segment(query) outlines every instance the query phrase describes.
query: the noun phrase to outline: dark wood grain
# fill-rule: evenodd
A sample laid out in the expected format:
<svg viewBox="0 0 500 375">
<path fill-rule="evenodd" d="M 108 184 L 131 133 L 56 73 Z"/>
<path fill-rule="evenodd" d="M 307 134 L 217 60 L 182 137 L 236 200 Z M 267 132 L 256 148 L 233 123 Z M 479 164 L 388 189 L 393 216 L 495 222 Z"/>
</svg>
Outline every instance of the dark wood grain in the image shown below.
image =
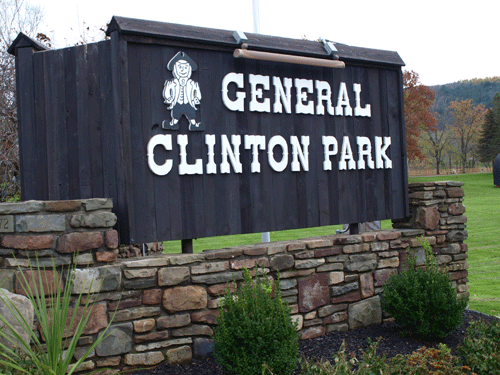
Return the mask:
<svg viewBox="0 0 500 375">
<path fill-rule="evenodd" d="M 232 32 L 127 19 L 116 18 L 110 26 L 111 40 L 82 46 L 33 53 L 25 48 L 16 48 L 20 113 L 20 136 L 24 199 L 67 199 L 111 196 L 119 221 L 118 228 L 122 242 L 136 243 L 178 239 L 187 240 L 210 236 L 301 228 L 405 217 L 408 212 L 408 206 L 401 61 L 396 53 L 338 45 L 340 59 L 348 63 L 343 70 L 269 62 L 234 59 Z M 371 104 L 371 117 L 294 113 L 297 100 L 296 88 L 292 88 L 292 113 L 274 113 L 272 105 L 275 100 L 272 77 L 329 82 L 332 106 L 336 108 L 339 89 L 342 82 L 346 85 L 351 107 L 355 107 L 353 83 L 362 84 L 362 105 Z M 188 131 L 188 119 L 181 117 L 179 130 L 162 129 L 162 121 L 170 121 L 171 112 L 163 101 L 162 92 L 165 81 L 174 78 L 166 65 L 179 50 L 186 53 L 199 65 L 190 78 L 199 83 L 202 94 L 201 104 L 197 106 L 196 120 L 206 126 L 203 132 Z M 371 169 L 338 170 L 344 136 L 350 141 L 354 158 L 358 160 L 357 137 L 367 137 L 375 149 L 375 137 L 392 137 L 388 154 L 393 164 L 392 169 Z M 326 56 L 321 43 L 249 34 L 254 49 L 274 51 L 283 50 L 309 56 Z M 230 72 L 243 73 L 245 99 L 244 112 L 231 111 L 222 103 L 222 79 Z M 165 176 L 155 175 L 148 166 L 147 145 L 150 139 L 159 134 L 170 135 L 173 149 L 167 150 L 158 145 L 155 150 L 155 162 L 172 161 L 173 169 Z M 262 91 L 262 99 L 271 101 L 271 112 L 250 112 L 251 90 L 249 74 L 269 77 L 270 89 Z M 287 142 L 286 169 L 281 172 L 274 171 L 268 162 L 269 142 L 273 136 L 281 136 Z M 301 136 L 309 136 L 309 170 L 292 171 L 292 137 L 297 137 L 301 145 Z M 201 158 L 204 172 L 200 175 L 179 175 L 179 135 L 188 135 L 187 162 L 191 164 Z M 231 150 L 239 154 L 243 173 L 236 173 L 232 164 L 229 173 L 221 173 L 223 136 L 229 140 Z M 246 135 L 265 136 L 265 150 L 259 150 L 260 173 L 251 173 L 250 166 L 254 155 L 244 145 Z M 338 143 L 338 154 L 331 157 L 333 170 L 323 170 L 323 136 L 334 136 Z M 205 135 L 215 136 L 214 157 L 218 173 L 207 174 L 208 151 Z M 240 138 L 240 149 L 234 150 L 231 141 L 233 135 Z M 316 88 L 304 99 L 317 104 Z M 275 159 L 282 159 L 280 147 L 276 147 Z M 233 85 L 231 95 L 237 95 Z"/>
</svg>

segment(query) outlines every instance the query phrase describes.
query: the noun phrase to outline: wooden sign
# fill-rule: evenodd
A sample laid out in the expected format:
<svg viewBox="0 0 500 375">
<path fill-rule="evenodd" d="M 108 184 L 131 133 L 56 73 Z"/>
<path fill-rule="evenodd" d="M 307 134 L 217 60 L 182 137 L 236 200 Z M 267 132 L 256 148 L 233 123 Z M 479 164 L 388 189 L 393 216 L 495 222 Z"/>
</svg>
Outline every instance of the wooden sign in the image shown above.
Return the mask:
<svg viewBox="0 0 500 375">
<path fill-rule="evenodd" d="M 112 196 L 119 219 L 121 241 L 144 242 L 290 229 L 401 218 L 408 215 L 407 179 L 401 67 L 403 63 L 397 53 L 314 41 L 298 40 L 114 17 L 107 32 L 111 39 L 94 44 L 33 53 L 33 44 L 21 36 L 9 49 L 18 59 L 18 102 L 24 114 L 20 118 L 23 199 L 64 199 Z M 247 38 L 242 46 L 241 34 Z"/>
</svg>

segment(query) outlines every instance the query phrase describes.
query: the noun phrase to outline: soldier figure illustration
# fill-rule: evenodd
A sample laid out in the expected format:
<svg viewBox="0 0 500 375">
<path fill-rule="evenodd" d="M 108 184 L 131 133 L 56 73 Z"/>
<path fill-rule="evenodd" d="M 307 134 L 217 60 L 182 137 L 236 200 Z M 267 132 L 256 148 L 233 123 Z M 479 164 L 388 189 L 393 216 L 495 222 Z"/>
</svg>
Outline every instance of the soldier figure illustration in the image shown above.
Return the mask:
<svg viewBox="0 0 500 375">
<path fill-rule="evenodd" d="M 189 122 L 189 131 L 203 131 L 204 128 L 200 122 L 196 123 L 196 105 L 200 105 L 201 95 L 199 84 L 191 79 L 192 72 L 197 70 L 197 65 L 185 52 L 178 52 L 168 63 L 167 68 L 172 72 L 174 79 L 165 81 L 163 92 L 164 103 L 169 105 L 168 109 L 171 110 L 171 121 L 165 120 L 162 125 L 163 129 L 175 130 L 179 130 L 179 120 L 184 115 Z"/>
</svg>

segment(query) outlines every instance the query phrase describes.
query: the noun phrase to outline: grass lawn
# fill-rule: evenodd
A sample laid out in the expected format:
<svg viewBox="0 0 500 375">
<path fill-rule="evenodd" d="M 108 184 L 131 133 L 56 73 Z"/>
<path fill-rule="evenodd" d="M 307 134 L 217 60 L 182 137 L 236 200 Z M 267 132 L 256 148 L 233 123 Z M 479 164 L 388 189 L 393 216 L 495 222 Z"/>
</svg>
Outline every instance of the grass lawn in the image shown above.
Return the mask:
<svg viewBox="0 0 500 375">
<path fill-rule="evenodd" d="M 418 182 L 448 180 L 454 180 L 464 182 L 463 188 L 465 192 L 464 203 L 466 209 L 468 237 L 466 241 L 468 248 L 470 299 L 469 305 L 471 309 L 492 315 L 500 315 L 500 188 L 496 188 L 493 184 L 493 178 L 491 172 L 481 174 L 474 174 L 410 178 L 408 182 Z"/>
<path fill-rule="evenodd" d="M 500 188 L 494 188 L 492 173 L 478 174 L 454 175 L 427 177 L 411 177 L 408 182 L 416 182 L 454 180 L 464 182 L 466 214 L 468 219 L 467 226 L 469 237 L 466 241 L 469 247 L 469 255 L 470 305 L 471 309 L 494 315 L 500 315 Z M 194 252 L 200 252 L 206 249 L 217 249 L 257 243 L 261 242 L 261 233 L 247 234 L 204 238 L 193 241 Z M 290 240 L 335 234 L 336 229 L 342 228 L 340 225 L 274 232 L 270 233 L 271 241 Z M 181 241 L 170 241 L 164 243 L 166 253 L 181 253 Z M 392 228 L 390 220 L 384 220 L 382 224 L 382 229 Z"/>
<path fill-rule="evenodd" d="M 225 236 L 211 237 L 193 240 L 193 250 L 195 253 L 210 249 L 218 249 L 253 244 L 262 242 L 262 237 L 261 233 L 253 233 L 251 234 L 231 235 Z M 272 232 L 270 234 L 271 242 L 289 240 L 330 235 L 335 234 L 337 229 L 341 229 L 343 225 L 336 225 L 332 226 L 328 226 Z M 181 241 L 169 241 L 164 243 L 165 253 L 181 253 Z M 381 222 L 382 229 L 393 228 L 389 219 Z"/>
</svg>

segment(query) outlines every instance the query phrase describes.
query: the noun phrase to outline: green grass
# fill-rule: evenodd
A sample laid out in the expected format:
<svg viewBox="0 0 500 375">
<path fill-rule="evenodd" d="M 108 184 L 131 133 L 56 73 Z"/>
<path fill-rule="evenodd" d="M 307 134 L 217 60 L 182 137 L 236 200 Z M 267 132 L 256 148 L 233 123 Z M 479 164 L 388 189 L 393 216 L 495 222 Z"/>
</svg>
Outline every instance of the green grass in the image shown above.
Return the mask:
<svg viewBox="0 0 500 375">
<path fill-rule="evenodd" d="M 219 249 L 238 246 L 261 243 L 262 241 L 262 233 L 252 233 L 250 234 L 230 235 L 226 236 L 210 237 L 193 240 L 193 251 L 196 253 L 209 249 Z M 300 239 L 305 238 L 331 235 L 335 234 L 337 229 L 341 229 L 343 225 L 335 225 L 333 226 L 328 226 L 300 229 L 271 232 L 270 234 L 271 242 Z M 181 252 L 181 241 L 169 241 L 164 243 L 164 252 L 169 254 Z M 381 224 L 382 229 L 387 229 L 392 227 L 390 220 L 384 220 Z"/>
<path fill-rule="evenodd" d="M 464 182 L 466 214 L 468 219 L 467 226 L 469 237 L 466 241 L 469 247 L 469 254 L 470 308 L 479 311 L 492 315 L 500 315 L 500 188 L 494 187 L 492 173 L 474 174 L 423 177 L 411 177 L 408 182 L 419 182 L 452 180 Z M 194 252 L 200 252 L 207 249 L 218 249 L 258 243 L 261 243 L 261 233 L 246 234 L 204 238 L 193 241 Z M 336 229 L 341 228 L 341 225 L 274 232 L 271 232 L 271 241 L 290 240 L 335 234 Z M 181 253 L 181 241 L 170 241 L 164 243 L 166 253 Z M 382 224 L 382 229 L 392 228 L 390 220 L 384 220 Z"/>
<path fill-rule="evenodd" d="M 463 187 L 465 192 L 464 203 L 466 207 L 468 238 L 466 242 L 469 248 L 468 252 L 470 296 L 469 308 L 491 315 L 500 315 L 500 188 L 496 188 L 493 184 L 493 178 L 491 172 L 481 174 L 473 174 L 446 176 L 441 176 L 410 178 L 408 182 L 418 182 L 448 180 L 465 182 Z"/>
</svg>

